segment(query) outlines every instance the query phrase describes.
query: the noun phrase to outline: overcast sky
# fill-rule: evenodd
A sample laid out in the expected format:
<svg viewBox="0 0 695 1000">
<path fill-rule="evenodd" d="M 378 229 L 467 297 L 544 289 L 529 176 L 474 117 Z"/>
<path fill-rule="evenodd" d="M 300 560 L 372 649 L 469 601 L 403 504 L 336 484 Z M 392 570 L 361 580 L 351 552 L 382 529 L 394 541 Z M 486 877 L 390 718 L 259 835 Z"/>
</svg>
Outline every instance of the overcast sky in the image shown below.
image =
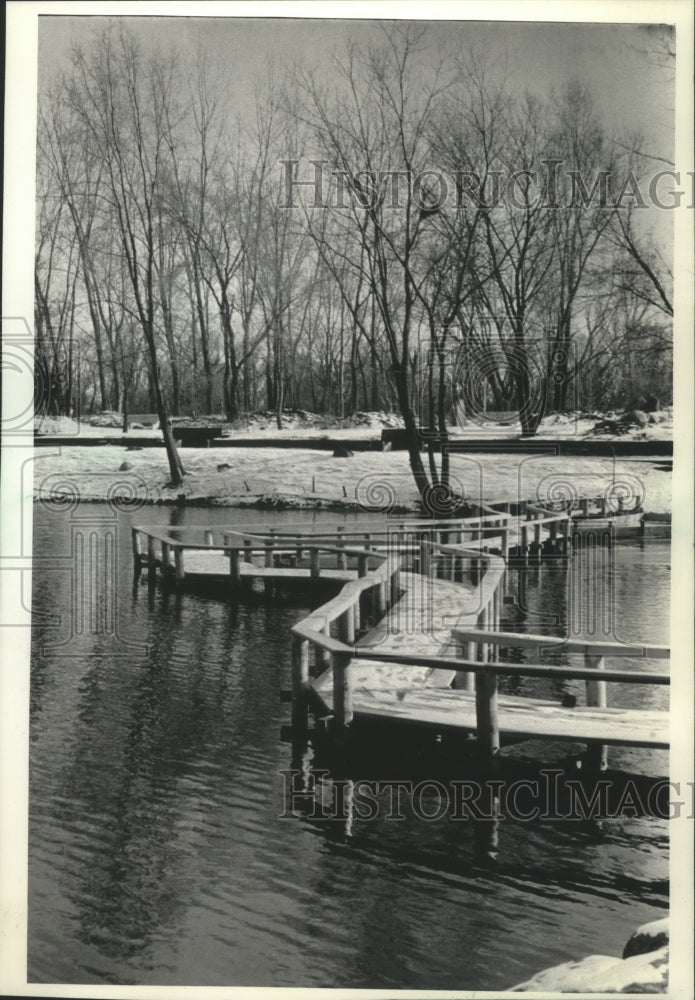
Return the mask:
<svg viewBox="0 0 695 1000">
<path fill-rule="evenodd" d="M 578 79 L 591 89 L 596 107 L 609 131 L 641 132 L 657 154 L 672 160 L 674 116 L 673 84 L 674 66 L 647 51 L 655 44 L 637 25 L 435 21 L 428 23 L 432 59 L 438 58 L 442 51 L 469 44 L 482 48 L 491 65 L 507 65 L 515 90 L 529 89 L 544 97 L 561 88 L 568 80 Z M 228 81 L 230 111 L 241 110 L 251 97 L 254 81 L 265 78 L 269 66 L 281 71 L 296 62 L 329 72 L 335 55 L 340 55 L 349 36 L 362 43 L 379 39 L 379 23 L 363 20 L 165 17 L 120 18 L 134 27 L 143 44 L 177 48 L 184 64 L 201 48 L 214 64 L 221 66 Z M 76 42 L 88 47 L 95 28 L 106 24 L 107 17 L 42 16 L 39 31 L 39 86 L 69 64 L 70 48 Z"/>
</svg>

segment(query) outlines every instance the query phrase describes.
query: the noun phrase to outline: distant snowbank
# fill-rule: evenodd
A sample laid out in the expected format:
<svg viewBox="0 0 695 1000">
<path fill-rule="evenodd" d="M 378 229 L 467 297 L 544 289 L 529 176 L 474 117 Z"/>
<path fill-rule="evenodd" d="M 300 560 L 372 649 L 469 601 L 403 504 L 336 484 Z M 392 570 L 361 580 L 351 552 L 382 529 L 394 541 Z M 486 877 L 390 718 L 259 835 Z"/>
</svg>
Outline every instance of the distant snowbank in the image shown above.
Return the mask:
<svg viewBox="0 0 695 1000">
<path fill-rule="evenodd" d="M 180 425 L 221 427 L 223 436 L 253 438 L 287 437 L 314 439 L 328 437 L 347 440 L 366 437 L 378 440 L 382 430 L 403 427 L 402 417 L 382 410 L 359 412 L 343 420 L 302 410 L 283 411 L 282 430 L 278 429 L 274 411 L 261 411 L 250 414 L 230 423 L 221 415 L 173 418 L 173 423 Z M 640 411 L 610 412 L 604 414 L 575 412 L 552 415 L 543 419 L 535 440 L 574 437 L 589 437 L 593 440 L 671 440 L 673 436 L 673 414 L 671 406 L 652 414 L 644 414 Z M 89 437 L 119 437 L 122 432 L 122 414 L 111 411 L 77 420 L 67 417 L 36 417 L 35 432 L 43 435 L 68 434 Z M 518 420 L 503 423 L 472 421 L 462 426 L 450 426 L 449 432 L 453 439 L 480 438 L 517 438 L 522 432 Z M 137 425 L 138 435 L 161 437 L 159 427 L 141 427 L 137 421 L 128 421 Z"/>
</svg>

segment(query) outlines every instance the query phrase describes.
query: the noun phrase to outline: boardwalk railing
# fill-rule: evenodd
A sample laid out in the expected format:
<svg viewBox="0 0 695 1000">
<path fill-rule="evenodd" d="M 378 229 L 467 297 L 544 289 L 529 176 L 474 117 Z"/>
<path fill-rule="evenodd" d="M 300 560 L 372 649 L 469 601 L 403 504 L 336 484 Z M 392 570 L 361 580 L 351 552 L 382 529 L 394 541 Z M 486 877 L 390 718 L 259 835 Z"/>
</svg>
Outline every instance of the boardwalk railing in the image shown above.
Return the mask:
<svg viewBox="0 0 695 1000">
<path fill-rule="evenodd" d="M 606 670 L 605 658 L 631 657 L 649 659 L 670 659 L 670 650 L 668 646 L 642 644 L 631 646 L 617 642 L 579 640 L 527 634 L 454 628 L 451 635 L 467 650 L 470 658 L 471 646 L 475 651 L 474 659 L 484 664 L 484 668 L 478 667 L 477 677 L 485 676 L 485 694 L 476 709 L 490 722 L 485 727 L 490 734 L 491 741 L 487 749 L 494 753 L 499 748 L 498 699 L 497 679 L 500 674 L 512 676 L 539 677 L 586 681 L 586 703 L 588 707 L 607 708 L 607 683 L 618 682 L 636 684 L 669 685 L 669 674 L 620 669 Z M 583 656 L 583 667 L 561 666 L 546 664 L 521 664 L 490 662 L 491 650 L 496 654 L 500 647 L 531 649 L 540 652 L 556 651 L 568 654 L 577 654 Z M 607 758 L 606 745 L 595 745 L 590 748 L 591 763 L 605 769 Z"/>
<path fill-rule="evenodd" d="M 154 526 L 132 526 L 132 547 L 136 573 L 145 567 L 154 575 L 157 569 L 180 585 L 186 578 L 185 554 L 189 552 L 222 554 L 229 558 L 229 575 L 237 581 L 241 576 L 241 562 L 251 564 L 254 560 L 270 570 L 286 564 L 299 565 L 312 551 L 335 555 L 338 569 L 346 569 L 349 555 L 360 556 L 361 552 L 397 551 L 404 556 L 419 553 L 422 541 L 438 543 L 452 541 L 482 550 L 497 549 L 505 558 L 509 545 L 509 515 L 495 511 L 480 516 L 437 521 L 416 519 L 406 519 L 366 526 L 355 530 L 346 530 L 343 525 L 320 533 L 284 532 L 273 529 L 261 532 L 240 529 L 238 525 L 209 528 Z M 320 575 L 321 558 L 315 554 L 313 566 L 316 576 Z"/>
<path fill-rule="evenodd" d="M 293 627 L 293 725 L 301 730 L 306 728 L 308 710 L 312 692 L 309 682 L 311 655 L 313 650 L 313 664 L 321 671 L 333 666 L 333 715 L 336 728 L 343 731 L 353 720 L 352 691 L 349 667 L 351 660 L 360 656 L 401 662 L 399 654 L 374 654 L 375 646 L 355 647 L 356 622 L 360 620 L 359 603 L 362 593 L 385 585 L 388 578 L 389 603 L 378 602 L 387 611 L 397 598 L 399 574 L 405 560 L 402 554 L 383 556 L 383 564 L 363 579 L 349 582 L 343 587 L 339 595 Z M 505 570 L 505 562 L 501 557 L 461 546 L 421 540 L 413 555 L 414 568 L 424 576 L 446 578 L 457 573 L 456 564 L 460 562 L 460 575 L 467 573 L 477 587 L 478 599 L 474 617 L 481 628 L 498 627 L 501 608 L 501 583 Z M 427 665 L 451 670 L 449 659 L 433 659 Z M 467 662 L 466 683 L 471 689 L 474 663 Z M 340 622 L 339 634 L 331 635 L 331 624 Z"/>
<path fill-rule="evenodd" d="M 628 655 L 666 659 L 670 655 L 667 647 L 569 640 L 499 631 L 504 578 L 509 553 L 567 552 L 572 512 L 525 503 L 512 514 L 509 509 L 483 511 L 475 517 L 437 521 L 406 518 L 348 529 L 343 525 L 318 533 L 274 530 L 251 531 L 234 526 L 207 528 L 140 526 L 131 529 L 136 572 L 146 566 L 151 580 L 159 570 L 180 585 L 185 581 L 187 552 L 219 556 L 212 573 L 227 576 L 234 587 L 261 577 L 267 589 L 285 577 L 341 582 L 340 592 L 292 628 L 293 725 L 298 732 L 307 729 L 309 707 L 325 715 L 326 707 L 310 680 L 312 669 L 319 675 L 332 667 L 332 720 L 338 732 L 349 726 L 354 714 L 350 665 L 353 659 L 439 669 L 459 674 L 459 687 L 475 694 L 476 723 L 479 747 L 492 756 L 499 750 L 500 732 L 497 677 L 501 674 L 587 681 L 587 705 L 607 712 L 606 683 L 669 684 L 668 675 L 643 671 L 605 669 L 605 658 Z M 401 571 L 467 584 L 474 597 L 472 610 L 460 616 L 451 633 L 459 652 L 453 657 L 380 649 L 378 643 L 355 645 L 359 637 L 382 620 L 401 597 Z M 554 649 L 583 656 L 583 666 L 556 666 L 540 663 L 499 663 L 500 647 Z M 605 766 L 605 745 L 586 729 L 593 762 Z M 611 736 L 608 713 L 605 728 L 598 731 L 606 743 L 625 741 Z M 662 745 L 654 733 L 642 745 Z M 639 732 L 633 742 L 641 746 Z"/>
</svg>

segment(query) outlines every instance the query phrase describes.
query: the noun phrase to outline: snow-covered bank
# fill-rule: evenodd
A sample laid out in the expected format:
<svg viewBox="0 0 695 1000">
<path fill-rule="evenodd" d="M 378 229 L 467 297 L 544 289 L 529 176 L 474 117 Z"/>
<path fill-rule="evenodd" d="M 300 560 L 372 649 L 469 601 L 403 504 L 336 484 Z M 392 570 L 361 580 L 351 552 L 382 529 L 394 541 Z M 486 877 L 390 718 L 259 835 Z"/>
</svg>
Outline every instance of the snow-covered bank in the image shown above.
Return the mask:
<svg viewBox="0 0 695 1000">
<path fill-rule="evenodd" d="M 547 993 L 616 993 L 645 994 L 664 993 L 668 987 L 669 957 L 668 917 L 644 925 L 637 929 L 627 942 L 622 958 L 600 955 L 593 955 L 578 961 L 571 961 L 539 973 L 529 980 L 512 988 L 513 991 Z"/>
<path fill-rule="evenodd" d="M 353 509 L 357 506 L 372 510 L 415 509 L 418 501 L 406 452 L 360 452 L 349 458 L 337 458 L 324 451 L 271 448 L 231 448 L 183 449 L 181 454 L 187 475 L 181 487 L 168 486 L 169 473 L 164 449 L 131 450 L 117 444 L 94 448 L 75 446 L 63 449 L 37 449 L 34 458 L 34 496 L 44 499 L 71 496 L 93 501 L 132 497 L 142 503 L 173 502 L 235 506 L 263 503 L 284 503 L 299 507 L 325 504 Z M 451 487 L 473 503 L 533 499 L 564 499 L 574 496 L 624 495 L 629 502 L 632 495 L 640 496 L 645 511 L 660 513 L 670 512 L 671 486 L 670 463 L 658 458 L 563 457 L 543 454 L 454 454 L 451 458 Z"/>
</svg>

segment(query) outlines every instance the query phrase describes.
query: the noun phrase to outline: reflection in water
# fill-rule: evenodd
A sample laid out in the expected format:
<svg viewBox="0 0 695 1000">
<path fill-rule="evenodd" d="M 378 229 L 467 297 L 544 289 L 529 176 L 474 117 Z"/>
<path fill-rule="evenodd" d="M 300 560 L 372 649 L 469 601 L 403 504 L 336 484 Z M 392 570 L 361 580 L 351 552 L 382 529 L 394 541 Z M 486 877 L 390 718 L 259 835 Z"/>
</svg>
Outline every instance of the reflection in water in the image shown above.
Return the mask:
<svg viewBox="0 0 695 1000">
<path fill-rule="evenodd" d="M 110 634 L 71 634 L 74 593 L 68 568 L 34 573 L 34 608 L 61 616 L 61 624 L 35 621 L 31 686 L 31 774 L 29 979 L 45 982 L 502 989 L 544 967 L 588 952 L 619 953 L 630 930 L 667 905 L 667 824 L 651 817 L 612 819 L 601 828 L 560 821 L 520 823 L 502 814 L 496 863 L 487 858 L 491 821 L 423 820 L 406 801 L 403 820 L 389 819 L 386 798 L 372 820 L 353 814 L 326 821 L 310 817 L 314 793 L 287 818 L 283 770 L 303 767 L 306 781 L 323 769 L 316 794 L 330 804 L 341 776 L 354 789 L 361 779 L 427 778 L 447 783 L 475 774 L 469 747 L 380 733 L 339 761 L 319 745 L 294 748 L 279 738 L 290 712 L 278 694 L 290 685 L 288 629 L 306 609 L 288 600 L 242 604 L 149 588 L 145 576 L 133 587 L 128 516 L 118 516 L 117 649 Z M 668 597 L 668 547 L 620 547 L 614 582 L 619 622 L 629 638 L 661 642 Z M 525 579 L 510 573 L 506 614 L 509 627 L 559 634 L 566 628 L 568 593 L 563 572 L 531 567 Z M 69 515 L 36 508 L 36 551 L 69 559 L 72 527 Z M 665 755 L 611 749 L 611 767 L 665 774 Z M 536 774 L 539 758 L 527 744 L 505 766 L 513 777 Z M 186 523 L 230 522 L 230 511 L 188 510 L 177 515 Z M 518 690 L 559 698 L 566 689 L 539 681 L 513 679 Z M 621 692 L 622 699 L 664 697 L 663 689 Z M 266 512 L 244 512 L 244 522 L 269 523 Z M 276 518 L 311 527 L 315 514 Z M 165 520 L 170 512 L 156 509 L 137 521 Z M 421 802 L 432 810 L 435 793 L 431 788 Z"/>
</svg>

